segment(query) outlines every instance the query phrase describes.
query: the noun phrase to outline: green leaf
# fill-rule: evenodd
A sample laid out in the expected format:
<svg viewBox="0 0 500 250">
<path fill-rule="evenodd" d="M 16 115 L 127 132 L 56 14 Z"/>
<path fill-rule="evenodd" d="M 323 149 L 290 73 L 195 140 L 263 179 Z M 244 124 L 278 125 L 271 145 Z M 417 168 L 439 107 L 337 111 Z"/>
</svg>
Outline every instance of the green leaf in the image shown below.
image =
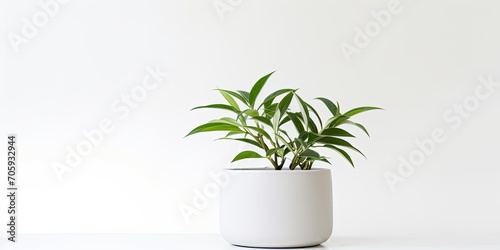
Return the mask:
<svg viewBox="0 0 500 250">
<path fill-rule="evenodd" d="M 268 157 L 272 155 L 277 152 L 277 151 L 281 149 L 282 148 L 271 148 L 273 149 L 269 149 L 266 153 L 266 157 Z"/>
<path fill-rule="evenodd" d="M 265 124 L 271 127 L 273 127 L 273 125 L 270 119 L 266 117 L 260 116 L 255 116 L 251 118 L 255 120 L 256 120 Z"/>
<path fill-rule="evenodd" d="M 309 128 L 310 130 L 315 133 L 318 133 L 318 129 L 316 125 L 313 120 L 309 117 L 308 120 L 309 118 L 309 124 L 308 122 Z"/>
<path fill-rule="evenodd" d="M 283 117 L 283 118 L 279 124 L 278 127 L 281 127 L 282 126 L 291 120 L 289 116 L 287 116 Z"/>
<path fill-rule="evenodd" d="M 353 162 L 351 158 L 348 153 L 341 149 L 335 146 L 327 144 L 327 145 L 322 146 L 328 148 L 329 148 L 340 154 L 354 167 L 355 167 Z"/>
<path fill-rule="evenodd" d="M 302 147 L 302 148 L 306 149 L 308 148 L 306 143 L 300 138 L 295 138 L 295 140 L 297 147 L 298 148 Z"/>
<path fill-rule="evenodd" d="M 248 101 L 246 100 L 245 99 L 242 95 L 233 91 L 222 89 L 218 89 L 216 90 L 221 91 L 226 93 L 238 99 L 242 102 L 248 105 Z"/>
<path fill-rule="evenodd" d="M 322 157 L 324 156 L 320 157 L 321 158 L 317 160 L 325 162 L 327 163 L 331 165 L 332 165 L 331 162 L 326 159 L 326 157 Z"/>
<path fill-rule="evenodd" d="M 288 150 L 290 152 L 294 152 L 293 148 L 290 144 L 290 143 L 285 140 L 282 136 L 278 134 L 279 135 L 275 135 L 279 138 L 277 139 L 280 140 L 285 146 Z M 287 154 L 287 152 L 285 149 L 285 154 Z"/>
<path fill-rule="evenodd" d="M 328 99 L 321 97 L 319 97 L 315 99 L 317 99 L 321 101 L 325 104 L 332 114 L 333 116 L 337 116 L 339 114 L 339 110 L 337 106 L 331 101 Z"/>
<path fill-rule="evenodd" d="M 265 107 L 264 112 L 266 117 L 268 118 L 272 118 L 274 115 L 278 106 L 278 103 L 273 103 L 275 104 L 272 104 L 267 107 Z"/>
<path fill-rule="evenodd" d="M 238 113 L 236 119 L 236 120 L 240 121 L 244 126 L 246 123 L 246 117 L 244 116 L 245 112 L 245 111 L 249 110 L 247 109 L 248 110 L 240 111 Z"/>
<path fill-rule="evenodd" d="M 334 137 L 323 137 L 316 141 L 320 143 L 325 143 L 326 145 L 330 144 L 342 146 L 349 148 L 356 151 L 362 155 L 366 158 L 366 157 L 363 153 L 348 142 L 342 139 Z"/>
<path fill-rule="evenodd" d="M 308 131 L 304 131 L 300 133 L 298 137 L 300 139 L 304 141 L 306 141 L 309 136 L 309 132 Z"/>
<path fill-rule="evenodd" d="M 239 126 L 232 125 L 222 122 L 210 122 L 205 124 L 204 124 L 197 127 L 187 134 L 186 137 L 197 133 L 204 132 L 222 131 L 237 132 L 241 132 L 241 130 L 237 127 Z"/>
<path fill-rule="evenodd" d="M 240 153 L 230 162 L 240 161 L 239 160 L 251 158 L 264 158 L 264 157 L 257 153 L 253 151 L 244 151 Z"/>
<path fill-rule="evenodd" d="M 285 147 L 283 155 L 286 155 L 291 152 L 290 148 L 286 147 Z"/>
<path fill-rule="evenodd" d="M 320 134 L 323 135 L 333 136 L 348 137 L 356 137 L 345 130 L 338 128 L 327 128 Z"/>
<path fill-rule="evenodd" d="M 277 134 L 278 133 L 279 121 L 281 117 L 281 113 L 279 109 L 277 107 L 277 109 L 273 117 L 272 127 L 273 127 L 274 134 Z"/>
<path fill-rule="evenodd" d="M 281 89 L 274 92 L 267 96 L 259 107 L 260 108 L 263 104 L 264 108 L 270 107 L 268 106 L 271 105 L 275 98 L 283 94 L 291 92 L 297 90 L 289 89 Z"/>
<path fill-rule="evenodd" d="M 323 126 L 322 121 L 318 113 L 311 105 L 306 103 L 308 107 L 315 115 L 319 122 L 321 129 Z"/>
<path fill-rule="evenodd" d="M 343 115 L 339 115 L 339 116 L 334 117 L 328 120 L 327 125 L 328 129 L 329 128 L 335 127 L 343 123 L 349 119 L 351 117 Z"/>
<path fill-rule="evenodd" d="M 202 109 L 208 108 L 215 109 L 219 109 L 228 110 L 233 112 L 238 113 L 238 110 L 237 110 L 233 107 L 229 105 L 223 104 L 210 104 L 212 105 L 199 106 L 191 109 L 191 110 Z"/>
<path fill-rule="evenodd" d="M 290 141 L 292 141 L 288 134 L 285 130 L 281 129 L 279 129 L 279 131 L 280 133 L 285 135 L 289 140 Z"/>
<path fill-rule="evenodd" d="M 215 122 L 219 122 L 226 123 L 232 125 L 238 126 L 238 127 L 242 126 L 234 119 L 229 117 L 224 117 L 217 120 L 212 121 Z"/>
<path fill-rule="evenodd" d="M 290 104 L 294 94 L 293 93 L 293 92 L 288 94 L 279 102 L 278 107 L 280 111 L 280 114 L 285 114 Z"/>
<path fill-rule="evenodd" d="M 375 110 L 380 109 L 382 108 L 374 107 L 360 107 L 352 109 L 348 111 L 343 115 L 351 117 L 357 114 L 371 110 Z"/>
<path fill-rule="evenodd" d="M 303 124 L 304 122 L 304 126 L 307 130 L 309 127 L 309 119 L 310 121 L 309 114 L 307 104 L 296 94 L 294 92 L 294 94 L 297 99 L 298 105 L 302 116 Z M 317 128 L 316 131 L 317 133 Z"/>
<path fill-rule="evenodd" d="M 368 136 L 370 136 L 366 128 L 362 125 L 358 123 L 356 123 L 348 120 L 343 123 L 353 125 L 359 128 L 365 132 Z"/>
<path fill-rule="evenodd" d="M 324 136 L 316 134 L 317 133 L 308 132 L 308 134 L 307 141 L 309 145 L 313 145 L 314 144 L 320 139 L 324 137 Z"/>
<path fill-rule="evenodd" d="M 251 90 L 249 94 L 249 103 L 252 108 L 253 108 L 258 95 L 270 76 L 274 73 L 274 71 L 259 79 L 254 85 Z"/>
<path fill-rule="evenodd" d="M 320 154 L 317 152 L 313 150 L 309 149 L 306 150 L 300 154 L 300 157 L 306 157 L 312 159 L 319 160 L 320 158 Z"/>
<path fill-rule="evenodd" d="M 256 116 L 259 116 L 259 114 L 257 110 L 253 109 L 248 109 L 244 111 L 244 113 L 252 117 L 252 118 Z"/>
<path fill-rule="evenodd" d="M 246 132 L 240 131 L 234 131 L 227 133 L 225 136 L 226 138 L 230 136 L 242 134 L 245 134 L 244 137 L 245 135 L 246 137 Z"/>
<path fill-rule="evenodd" d="M 244 125 L 246 125 L 246 116 L 245 118 L 244 114 L 248 115 L 253 118 L 255 116 L 259 116 L 259 114 L 256 110 L 252 109 L 246 109 L 246 110 L 238 112 L 238 114 L 236 118 L 236 120 L 238 120 Z"/>
<path fill-rule="evenodd" d="M 243 98 L 246 102 L 247 103 L 249 104 L 249 92 L 241 90 L 237 90 L 237 91 Z"/>
<path fill-rule="evenodd" d="M 230 105 L 238 111 L 240 111 L 240 109 L 238 105 L 234 99 L 235 98 L 232 98 L 231 94 L 230 94 L 226 91 L 219 89 L 218 90 L 223 96 Z"/>
<path fill-rule="evenodd" d="M 298 117 L 296 113 L 287 112 L 289 118 L 293 123 L 299 134 L 305 131 L 304 126 L 303 126 L 301 121 Z"/>
<path fill-rule="evenodd" d="M 220 140 L 234 140 L 243 142 L 253 145 L 257 147 L 262 148 L 262 146 L 257 142 L 251 139 L 245 138 L 230 138 L 224 137 L 222 138 L 217 139 Z"/>
<path fill-rule="evenodd" d="M 284 150 L 285 146 L 282 146 L 277 152 L 278 155 L 283 158 L 284 157 L 286 153 L 285 152 L 285 148 Z"/>
<path fill-rule="evenodd" d="M 263 129 L 253 126 L 244 126 L 247 128 L 255 131 L 260 134 L 264 136 L 271 141 L 272 141 L 272 140 L 269 134 Z"/>
</svg>

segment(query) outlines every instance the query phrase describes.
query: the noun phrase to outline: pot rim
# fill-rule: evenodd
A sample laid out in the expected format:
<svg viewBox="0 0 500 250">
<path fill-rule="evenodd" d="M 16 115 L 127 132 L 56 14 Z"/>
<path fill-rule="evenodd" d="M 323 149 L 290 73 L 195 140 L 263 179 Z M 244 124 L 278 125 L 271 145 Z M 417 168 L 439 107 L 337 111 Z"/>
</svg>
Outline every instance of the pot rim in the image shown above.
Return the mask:
<svg viewBox="0 0 500 250">
<path fill-rule="evenodd" d="M 254 172 L 271 173 L 269 172 L 278 173 L 296 173 L 325 172 L 330 172 L 332 171 L 328 168 L 315 168 L 307 170 L 298 169 L 294 170 L 287 169 L 277 170 L 273 169 L 275 168 L 268 167 L 264 168 L 260 168 L 254 167 L 256 168 L 224 168 L 223 170 L 229 171 L 246 172 Z"/>
</svg>

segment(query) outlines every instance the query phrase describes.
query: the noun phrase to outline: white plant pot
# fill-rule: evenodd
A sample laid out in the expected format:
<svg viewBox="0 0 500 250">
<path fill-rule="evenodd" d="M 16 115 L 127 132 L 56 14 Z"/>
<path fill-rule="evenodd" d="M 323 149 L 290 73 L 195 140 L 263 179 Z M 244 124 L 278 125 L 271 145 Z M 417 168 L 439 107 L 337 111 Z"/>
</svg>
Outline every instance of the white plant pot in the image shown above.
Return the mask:
<svg viewBox="0 0 500 250">
<path fill-rule="evenodd" d="M 250 247 L 304 247 L 318 245 L 326 241 L 331 236 L 333 220 L 332 209 L 332 185 L 330 169 L 296 170 L 262 170 L 228 170 L 231 178 L 229 184 L 221 190 L 220 203 L 220 224 L 222 236 L 231 244 Z"/>
</svg>

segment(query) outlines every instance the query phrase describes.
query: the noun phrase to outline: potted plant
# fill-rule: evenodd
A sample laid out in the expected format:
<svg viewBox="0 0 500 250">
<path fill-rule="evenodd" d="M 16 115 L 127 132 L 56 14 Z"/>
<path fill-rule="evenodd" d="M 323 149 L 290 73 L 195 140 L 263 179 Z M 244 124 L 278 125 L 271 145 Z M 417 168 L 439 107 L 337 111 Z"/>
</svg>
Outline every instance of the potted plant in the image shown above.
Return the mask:
<svg viewBox="0 0 500 250">
<path fill-rule="evenodd" d="M 259 94 L 273 72 L 258 80 L 249 91 L 216 89 L 224 98 L 228 104 L 212 104 L 193 108 L 193 110 L 202 109 L 222 109 L 230 112 L 231 116 L 220 118 L 201 125 L 189 132 L 187 136 L 203 132 L 227 132 L 221 139 L 240 141 L 254 146 L 258 152 L 251 150 L 246 150 L 236 155 L 232 161 L 254 158 L 266 158 L 273 168 L 249 169 L 227 169 L 239 174 L 231 174 L 230 184 L 221 191 L 220 204 L 220 223 L 222 236 L 231 244 L 252 247 L 302 247 L 318 245 L 328 240 L 332 232 L 332 186 L 330 169 L 311 168 L 316 161 L 330 163 L 327 157 L 319 153 L 316 148 L 324 148 L 334 151 L 344 158 L 354 167 L 354 163 L 345 149 L 361 152 L 345 139 L 355 137 L 343 128 L 344 125 L 354 125 L 369 135 L 363 125 L 351 121 L 351 117 L 363 112 L 381 108 L 373 107 L 360 107 L 341 113 L 339 104 L 322 97 L 316 98 L 326 106 L 330 113 L 328 119 L 322 119 L 314 107 L 302 99 L 297 93 L 297 89 L 280 89 L 270 94 L 260 102 L 257 101 Z M 294 102 L 298 111 L 290 110 Z"/>
</svg>

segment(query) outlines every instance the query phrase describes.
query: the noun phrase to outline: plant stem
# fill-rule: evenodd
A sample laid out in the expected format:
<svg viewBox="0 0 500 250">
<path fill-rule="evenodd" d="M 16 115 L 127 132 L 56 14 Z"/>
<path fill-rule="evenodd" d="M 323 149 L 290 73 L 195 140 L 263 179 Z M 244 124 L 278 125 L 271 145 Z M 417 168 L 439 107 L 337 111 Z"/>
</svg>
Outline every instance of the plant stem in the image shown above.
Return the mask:
<svg viewBox="0 0 500 250">
<path fill-rule="evenodd" d="M 285 157 L 282 157 L 281 163 L 279 165 L 279 169 L 282 169 L 285 163 L 286 159 Z"/>
<path fill-rule="evenodd" d="M 274 153 L 274 162 L 277 164 L 278 160 L 277 155 L 278 154 Z M 279 165 L 276 165 L 275 169 L 277 170 L 281 170 L 282 168 L 283 167 Z"/>
</svg>

